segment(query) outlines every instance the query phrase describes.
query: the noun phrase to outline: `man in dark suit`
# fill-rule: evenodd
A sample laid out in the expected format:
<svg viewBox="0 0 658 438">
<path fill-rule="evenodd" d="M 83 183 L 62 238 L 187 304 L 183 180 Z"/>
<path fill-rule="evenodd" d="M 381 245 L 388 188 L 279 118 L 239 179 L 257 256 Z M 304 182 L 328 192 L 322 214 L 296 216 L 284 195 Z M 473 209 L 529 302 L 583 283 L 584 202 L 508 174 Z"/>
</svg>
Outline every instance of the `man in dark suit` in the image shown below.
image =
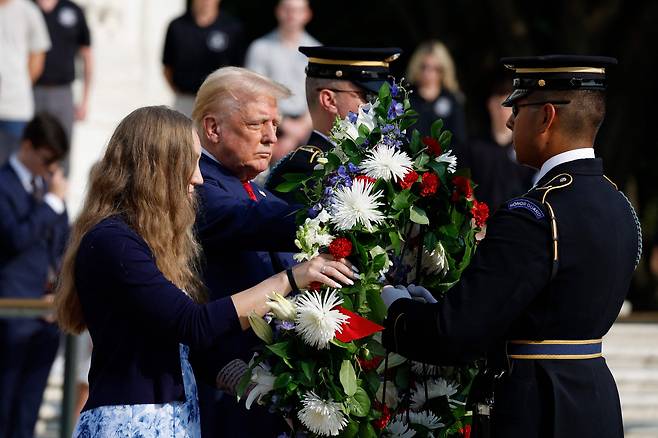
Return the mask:
<svg viewBox="0 0 658 438">
<path fill-rule="evenodd" d="M 277 100 L 290 94 L 287 88 L 249 70 L 228 66 L 212 73 L 201 86 L 197 94 L 193 116 L 203 146 L 200 167 L 204 182 L 198 190 L 200 203 L 197 227 L 206 260 L 204 278 L 212 299 L 217 299 L 248 288 L 288 266 L 276 251 L 295 251 L 295 208 L 251 181 L 268 167 L 279 121 Z M 208 389 L 202 389 L 200 395 L 202 430 L 204 436 L 238 437 L 257 436 L 277 436 L 287 428 L 277 416 L 270 414 L 263 407 L 254 407 L 249 411 L 237 404 L 234 397 L 224 394 L 216 404 L 208 402 Z M 251 330 L 225 342 L 221 347 L 226 360 L 238 358 L 248 362 L 252 355 L 251 348 L 260 342 Z"/>
<path fill-rule="evenodd" d="M 26 125 L 20 148 L 0 170 L 0 297 L 25 298 L 41 298 L 49 291 L 68 237 L 68 219 L 64 203 L 67 182 L 58 163 L 68 152 L 68 142 L 64 129 L 51 115 L 38 114 Z M 13 319 L 0 319 L 0 437 L 32 437 L 48 375 L 59 344 L 59 332 L 54 324 L 38 318 L 17 318 Z"/>
<path fill-rule="evenodd" d="M 313 125 L 313 131 L 307 143 L 286 156 L 273 167 L 265 186 L 290 203 L 294 201 L 294 194 L 276 192 L 276 187 L 284 181 L 283 175 L 290 173 L 310 174 L 315 166 L 317 158 L 332 148 L 333 144 L 329 137 L 336 118 L 344 118 L 351 112 L 356 113 L 361 105 L 373 100 L 377 95 L 380 87 L 390 77 L 389 64 L 399 57 L 401 50 L 397 48 L 361 48 L 316 46 L 318 47 L 300 47 L 299 51 L 309 58 L 306 74 L 306 98 Z"/>
<path fill-rule="evenodd" d="M 502 103 L 514 109 L 506 125 L 513 131 L 513 142 L 519 162 L 540 169 L 538 184 L 524 196 L 507 201 L 490 219 L 486 235 L 460 282 L 435 304 L 425 304 L 410 300 L 406 288 L 385 287 L 382 296 L 389 309 L 383 340 L 386 346 L 411 359 L 437 363 L 461 361 L 485 356 L 501 365 L 503 375 L 494 384 L 491 436 L 508 438 L 567 437 L 623 437 L 623 428 L 619 398 L 615 382 L 601 354 L 602 339 L 617 317 L 641 254 L 641 229 L 631 203 L 603 173 L 602 161 L 596 158 L 592 146 L 605 113 L 605 68 L 617 62 L 610 57 L 552 56 L 503 59 L 504 64 L 515 72 L 513 93 Z M 408 286 L 411 295 L 423 294 L 423 288 Z M 478 404 L 475 410 L 485 414 L 491 406 Z"/>
</svg>

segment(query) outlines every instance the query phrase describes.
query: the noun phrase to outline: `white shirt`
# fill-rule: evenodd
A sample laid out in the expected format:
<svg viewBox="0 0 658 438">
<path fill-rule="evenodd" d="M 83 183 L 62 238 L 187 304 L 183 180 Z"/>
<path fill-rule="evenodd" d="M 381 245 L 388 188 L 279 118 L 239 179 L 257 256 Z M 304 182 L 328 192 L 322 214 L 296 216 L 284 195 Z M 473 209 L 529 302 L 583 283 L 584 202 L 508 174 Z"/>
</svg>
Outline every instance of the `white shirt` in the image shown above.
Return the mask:
<svg viewBox="0 0 658 438">
<path fill-rule="evenodd" d="M 32 194 L 33 190 L 32 183 L 33 175 L 18 158 L 16 154 L 12 154 L 9 159 L 10 164 L 17 175 L 23 187 L 28 194 Z M 64 202 L 58 197 L 52 193 L 45 193 L 43 200 L 57 214 L 61 214 L 64 212 L 65 208 Z M 41 177 L 35 177 L 35 184 L 41 187 L 43 187 L 45 183 Z"/>
<path fill-rule="evenodd" d="M 585 148 L 581 148 L 568 151 L 558 154 L 546 160 L 535 177 L 535 183 L 545 176 L 548 172 L 557 166 L 564 163 L 581 159 L 591 159 L 595 158 L 594 148 L 589 147 Z"/>
<path fill-rule="evenodd" d="M 45 52 L 50 48 L 51 43 L 45 21 L 42 14 L 37 5 L 28 0 L 10 0 L 0 6 L 0 120 L 17 121 L 28 121 L 34 116 L 34 104 L 32 90 L 32 84 L 28 68 L 28 60 L 31 53 Z"/>
</svg>

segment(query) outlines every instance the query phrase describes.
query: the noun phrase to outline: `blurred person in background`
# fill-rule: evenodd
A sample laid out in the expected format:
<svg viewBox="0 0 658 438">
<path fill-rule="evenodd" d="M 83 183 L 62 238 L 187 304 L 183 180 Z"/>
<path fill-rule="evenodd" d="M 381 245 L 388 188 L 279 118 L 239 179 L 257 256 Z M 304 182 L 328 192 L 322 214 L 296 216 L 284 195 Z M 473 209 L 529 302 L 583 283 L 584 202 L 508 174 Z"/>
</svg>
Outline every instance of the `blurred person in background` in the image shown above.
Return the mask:
<svg viewBox="0 0 658 438">
<path fill-rule="evenodd" d="M 312 18 L 312 13 L 307 0 L 279 0 L 275 10 L 278 27 L 269 33 L 253 42 L 249 47 L 246 54 L 245 67 L 261 74 L 288 87 L 293 95 L 281 100 L 279 104 L 282 120 L 277 132 L 278 141 L 274 147 L 271 162 L 275 163 L 309 138 L 312 128 L 312 121 L 307 106 L 305 92 L 305 79 L 306 57 L 297 50 L 301 46 L 318 46 L 322 44 L 306 32 L 305 27 Z"/>
<path fill-rule="evenodd" d="M 19 150 L 0 169 L 0 297 L 7 298 L 39 299 L 49 295 L 68 236 L 68 217 L 64 202 L 67 190 L 67 183 L 59 163 L 68 152 L 68 141 L 63 127 L 54 117 L 45 113 L 36 115 L 26 126 Z M 59 332 L 54 324 L 42 318 L 0 319 L 0 436 L 4 438 L 23 438 L 32 436 L 49 373 L 59 345 Z"/>
<path fill-rule="evenodd" d="M 34 115 L 34 102 L 32 85 L 39 77 L 43 71 L 45 55 L 51 44 L 45 22 L 37 6 L 29 0 L 0 0 L 0 148 L 0 164 L 4 163 L 11 153 L 19 144 L 24 127 Z"/>
<path fill-rule="evenodd" d="M 418 123 L 413 127 L 423 133 L 429 133 L 432 124 L 438 117 L 444 120 L 444 128 L 453 132 L 453 141 L 455 153 L 465 144 L 467 138 L 465 117 L 463 105 L 464 99 L 460 89 L 453 60 L 447 47 L 439 41 L 433 40 L 420 44 L 411 57 L 407 70 L 406 79 L 411 83 L 413 91 L 410 96 L 411 107 L 419 113 Z"/>
<path fill-rule="evenodd" d="M 207 76 L 218 68 L 225 66 L 241 66 L 244 59 L 244 51 L 243 28 L 240 22 L 220 9 L 220 0 L 192 0 L 187 12 L 170 23 L 167 30 L 162 61 L 164 66 L 164 75 L 175 95 L 174 108 L 190 117 L 192 112 L 196 92 Z"/>
<path fill-rule="evenodd" d="M 458 154 L 460 167 L 470 168 L 473 181 L 477 184 L 475 191 L 475 196 L 478 200 L 486 202 L 492 214 L 504 201 L 523 194 L 533 186 L 533 177 L 537 172 L 533 169 L 518 163 L 512 141 L 512 131 L 507 128 L 506 124 L 512 113 L 512 108 L 500 105 L 512 91 L 511 81 L 507 78 L 499 77 L 493 80 L 489 96 L 487 97 L 486 104 L 490 125 L 489 132 L 483 137 L 470 140 Z"/>
<path fill-rule="evenodd" d="M 51 113 L 60 120 L 67 134 L 68 138 L 72 140 L 72 133 L 74 120 L 84 120 L 87 114 L 90 86 L 92 77 L 93 65 L 90 34 L 83 10 L 70 0 L 36 0 L 46 22 L 52 45 L 50 49 L 46 54 L 44 69 L 34 88 L 35 107 L 37 112 L 45 111 Z M 83 62 L 82 94 L 78 105 L 74 104 L 72 85 L 75 78 L 75 63 L 77 55 Z M 67 158 L 64 162 L 65 174 L 69 169 L 69 162 Z"/>
</svg>

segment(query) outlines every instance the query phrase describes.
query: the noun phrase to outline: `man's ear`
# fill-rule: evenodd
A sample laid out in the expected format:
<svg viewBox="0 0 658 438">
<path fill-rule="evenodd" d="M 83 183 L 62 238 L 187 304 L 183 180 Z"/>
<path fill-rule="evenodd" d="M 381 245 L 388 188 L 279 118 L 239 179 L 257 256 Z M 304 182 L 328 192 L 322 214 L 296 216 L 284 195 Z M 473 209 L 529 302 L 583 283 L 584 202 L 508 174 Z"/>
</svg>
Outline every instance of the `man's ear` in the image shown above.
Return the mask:
<svg viewBox="0 0 658 438">
<path fill-rule="evenodd" d="M 543 133 L 547 132 L 553 125 L 556 121 L 557 117 L 556 109 L 554 105 L 549 103 L 545 103 L 541 108 L 538 116 L 541 117 L 539 127 L 540 132 Z"/>
<path fill-rule="evenodd" d="M 320 107 L 326 111 L 332 114 L 338 114 L 338 110 L 336 100 L 335 98 L 337 94 L 327 89 L 321 89 L 318 95 L 318 99 Z"/>
<path fill-rule="evenodd" d="M 219 143 L 220 139 L 220 126 L 215 117 L 209 115 L 205 115 L 203 119 L 203 135 L 212 143 Z"/>
</svg>

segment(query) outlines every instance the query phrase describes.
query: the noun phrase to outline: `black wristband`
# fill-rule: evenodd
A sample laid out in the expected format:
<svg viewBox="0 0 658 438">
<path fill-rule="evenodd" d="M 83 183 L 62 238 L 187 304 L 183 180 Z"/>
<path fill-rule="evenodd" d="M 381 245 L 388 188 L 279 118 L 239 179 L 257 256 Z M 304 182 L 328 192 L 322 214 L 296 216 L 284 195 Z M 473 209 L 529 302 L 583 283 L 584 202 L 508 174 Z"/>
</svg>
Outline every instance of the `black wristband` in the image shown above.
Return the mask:
<svg viewBox="0 0 658 438">
<path fill-rule="evenodd" d="M 292 270 L 290 268 L 285 271 L 289 281 L 293 293 L 299 293 L 299 289 L 294 278 L 294 276 Z"/>
</svg>

